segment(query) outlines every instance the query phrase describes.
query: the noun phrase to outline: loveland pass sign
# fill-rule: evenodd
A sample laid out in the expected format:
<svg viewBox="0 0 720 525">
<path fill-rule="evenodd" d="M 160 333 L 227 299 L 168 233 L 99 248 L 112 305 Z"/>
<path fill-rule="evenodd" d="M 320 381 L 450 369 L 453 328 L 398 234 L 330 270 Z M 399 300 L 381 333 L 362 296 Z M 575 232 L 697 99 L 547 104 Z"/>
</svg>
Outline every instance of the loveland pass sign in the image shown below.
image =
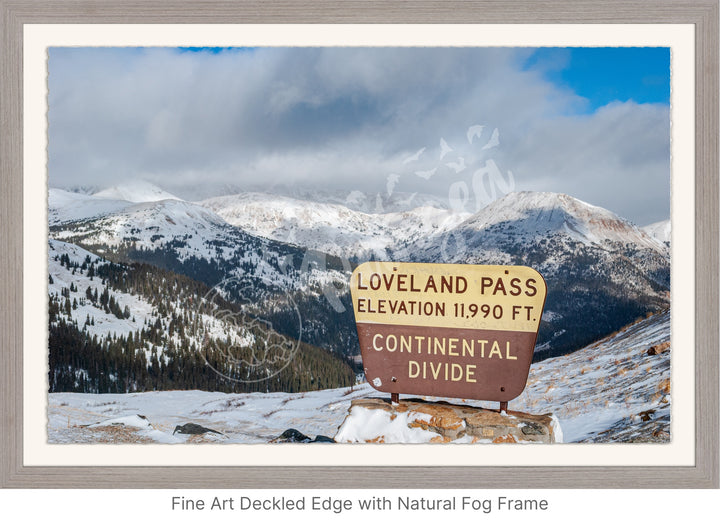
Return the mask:
<svg viewBox="0 0 720 525">
<path fill-rule="evenodd" d="M 520 395 L 527 381 L 547 290 L 543 277 L 535 270 L 522 266 L 366 262 L 357 267 L 351 276 L 351 291 L 365 375 L 370 384 L 379 391 L 394 394 L 402 393 L 506 402 Z"/>
</svg>

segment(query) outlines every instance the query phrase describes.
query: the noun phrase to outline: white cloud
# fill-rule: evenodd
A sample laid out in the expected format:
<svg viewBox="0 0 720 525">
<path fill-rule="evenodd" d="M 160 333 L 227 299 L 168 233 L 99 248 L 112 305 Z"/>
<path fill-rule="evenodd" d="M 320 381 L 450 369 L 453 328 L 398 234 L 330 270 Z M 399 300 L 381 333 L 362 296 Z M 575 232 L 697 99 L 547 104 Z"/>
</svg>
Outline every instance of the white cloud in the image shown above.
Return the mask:
<svg viewBox="0 0 720 525">
<path fill-rule="evenodd" d="M 503 48 L 490 49 L 436 48 L 421 49 L 275 48 L 214 53 L 178 52 L 169 48 L 111 49 L 53 48 L 49 60 L 50 183 L 54 186 L 109 185 L 124 177 L 144 177 L 175 192 L 190 195 L 202 180 L 204 190 L 230 183 L 239 187 L 266 184 L 296 184 L 384 192 L 388 174 L 400 174 L 394 191 L 423 192 L 446 196 L 451 183 L 468 179 L 485 160 L 493 158 L 501 170 L 513 171 L 518 188 L 565 192 L 610 209 L 642 224 L 669 216 L 669 108 L 662 106 L 614 103 L 589 115 L 572 116 L 584 99 L 545 80 L 538 69 L 524 70 L 522 66 L 532 50 Z M 485 126 L 481 135 L 468 144 L 468 129 L 476 124 Z M 500 145 L 482 151 L 495 129 L 499 131 Z M 460 156 L 468 168 L 458 173 L 446 164 L 459 162 Z M 453 149 L 440 160 L 440 139 Z M 438 170 L 426 181 L 411 174 Z M 427 148 L 416 162 L 402 163 L 423 148 Z"/>
</svg>

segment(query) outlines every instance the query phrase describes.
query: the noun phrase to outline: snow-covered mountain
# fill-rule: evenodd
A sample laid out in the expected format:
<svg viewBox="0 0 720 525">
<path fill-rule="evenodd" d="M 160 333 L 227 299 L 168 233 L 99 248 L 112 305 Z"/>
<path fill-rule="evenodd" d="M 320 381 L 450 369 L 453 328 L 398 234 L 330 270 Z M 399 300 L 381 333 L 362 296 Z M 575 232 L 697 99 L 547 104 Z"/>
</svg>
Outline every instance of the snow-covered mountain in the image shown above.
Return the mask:
<svg viewBox="0 0 720 525">
<path fill-rule="evenodd" d="M 510 244 L 530 244 L 552 236 L 561 236 L 572 242 L 588 246 L 598 246 L 610 249 L 617 243 L 654 251 L 664 256 L 668 255 L 667 247 L 643 230 L 606 209 L 589 204 L 564 194 L 545 192 L 513 192 L 493 202 L 451 230 L 454 237 L 460 236 L 469 248 L 495 248 Z M 432 247 L 433 241 L 420 244 Z"/>
<path fill-rule="evenodd" d="M 137 203 L 158 201 L 170 199 L 177 200 L 181 199 L 155 185 L 145 181 L 130 181 L 100 191 L 94 194 L 95 197 L 116 200 L 123 200 Z"/>
<path fill-rule="evenodd" d="M 132 241 L 137 248 L 151 248 L 162 245 L 179 237 L 189 240 L 197 236 L 194 242 L 187 243 L 181 255 L 186 257 L 192 252 L 199 252 L 207 240 L 215 240 L 224 233 L 225 221 L 206 209 L 189 202 L 174 200 L 151 201 L 138 203 L 93 197 L 92 203 L 125 203 L 114 210 L 106 209 L 95 216 L 79 216 L 86 211 L 77 208 L 76 218 L 65 220 L 52 228 L 55 238 L 72 238 L 81 237 L 84 243 L 114 247 Z"/>
<path fill-rule="evenodd" d="M 144 203 L 160 201 L 169 199 L 178 201 L 182 200 L 152 184 L 142 181 L 138 181 L 115 186 L 90 194 L 82 192 L 76 192 L 50 187 L 48 197 L 49 221 L 50 226 L 87 219 L 100 217 L 120 211 L 131 206 L 135 203 Z"/>
<path fill-rule="evenodd" d="M 48 220 L 50 226 L 102 216 L 119 211 L 131 205 L 130 201 L 100 197 L 53 188 L 50 188 L 48 198 Z"/>
<path fill-rule="evenodd" d="M 78 196 L 78 205 L 52 206 L 72 199 L 58 191 L 51 199 L 51 237 L 81 245 L 92 252 L 126 260 L 144 262 L 181 273 L 212 286 L 229 277 L 237 278 L 252 295 L 242 297 L 258 309 L 282 317 L 290 296 L 304 312 L 304 330 L 310 342 L 352 355 L 359 353 L 347 283 L 352 263 L 334 256 L 347 257 L 353 264 L 372 258 L 376 259 L 473 264 L 511 264 L 532 266 L 546 278 L 548 293 L 537 349 L 547 356 L 570 352 L 642 315 L 664 309 L 669 305 L 670 269 L 669 247 L 636 226 L 609 211 L 562 194 L 530 192 L 511 193 L 472 215 L 458 214 L 443 208 L 423 207 L 404 212 L 364 213 L 336 203 L 321 203 L 276 195 L 249 193 L 214 198 L 197 203 L 169 199 L 142 203 Z"/>
<path fill-rule="evenodd" d="M 240 185 L 229 184 L 224 186 L 221 190 L 209 188 L 206 196 L 201 195 L 194 199 L 185 200 L 211 200 L 217 197 L 236 195 L 246 193 L 259 193 L 315 203 L 340 205 L 355 211 L 370 214 L 392 213 L 409 211 L 416 208 L 427 207 L 442 209 L 450 209 L 448 200 L 432 195 L 415 192 L 411 193 L 396 191 L 370 192 L 356 190 L 336 190 L 325 188 L 290 185 L 275 185 L 271 187 L 248 187 Z"/>
<path fill-rule="evenodd" d="M 51 238 L 79 245 L 92 252 L 115 261 L 147 263 L 188 276 L 211 287 L 218 285 L 227 299 L 242 302 L 269 321 L 285 328 L 287 335 L 298 338 L 302 330 L 303 341 L 342 353 L 357 354 L 357 344 L 352 342 L 356 335 L 348 328 L 328 333 L 328 327 L 338 323 L 345 328 L 353 325 L 352 311 L 346 291 L 351 268 L 323 253 L 257 236 L 231 225 L 210 210 L 197 204 L 178 200 L 166 200 L 138 203 L 99 199 L 104 204 L 124 202 L 115 212 L 105 207 L 100 214 L 96 205 L 73 208 L 74 214 L 51 208 L 50 216 L 70 218 L 64 221 L 59 219 L 49 226 Z M 288 317 L 293 317 L 295 309 L 307 309 L 314 313 L 303 317 L 302 325 L 288 326 Z"/>
<path fill-rule="evenodd" d="M 197 204 L 178 200 L 163 200 L 139 203 L 129 203 L 116 211 L 106 212 L 99 216 L 57 224 L 51 227 L 51 236 L 56 239 L 79 243 L 99 254 L 113 252 L 133 260 L 149 262 L 162 256 L 166 257 L 164 266 L 172 267 L 185 264 L 201 264 L 224 267 L 214 272 L 215 281 L 206 283 L 212 285 L 226 278 L 252 275 L 284 289 L 290 289 L 301 285 L 299 272 L 290 271 L 286 266 L 289 256 L 297 266 L 303 257 L 303 252 L 292 246 L 273 242 L 250 234 L 229 224 L 213 212 Z M 307 278 L 322 278 L 315 272 L 309 272 Z"/>
<path fill-rule="evenodd" d="M 462 226 L 479 230 L 503 224 L 515 226 L 515 234 L 524 240 L 534 236 L 562 231 L 572 239 L 587 244 L 599 244 L 611 242 L 633 243 L 639 246 L 657 250 L 664 253 L 664 247 L 657 243 L 640 229 L 608 210 L 587 203 L 565 194 L 545 192 L 513 192 L 487 206 Z"/>
<path fill-rule="evenodd" d="M 668 246 L 658 241 L 636 226 L 605 209 L 582 202 L 567 195 L 554 193 L 520 192 L 509 194 L 489 205 L 438 238 L 423 239 L 408 248 L 407 253 L 411 260 L 429 262 L 528 265 L 543 274 L 548 286 L 548 295 L 536 351 L 565 352 L 579 347 L 645 313 L 665 309 L 669 303 L 670 273 L 670 254 Z"/>
<path fill-rule="evenodd" d="M 289 197 L 259 193 L 245 193 L 208 199 L 198 203 L 215 212 L 229 223 L 253 234 L 323 252 L 356 260 L 364 260 L 370 258 L 385 259 L 398 247 L 423 239 L 432 238 L 455 227 L 469 216 L 438 207 L 424 206 L 400 212 L 380 213 L 367 213 L 355 210 L 343 204 L 316 202 Z"/>
<path fill-rule="evenodd" d="M 665 245 L 669 246 L 671 241 L 671 219 L 657 222 L 641 228 L 649 235 Z"/>
<path fill-rule="evenodd" d="M 520 192 L 509 194 L 489 205 L 448 232 L 446 236 L 439 239 L 423 239 L 411 248 L 413 259 L 459 263 L 492 264 L 529 264 L 546 277 L 556 277 L 567 265 L 576 266 L 577 272 L 604 273 L 612 282 L 633 288 L 642 293 L 654 293 L 658 285 L 664 288 L 669 287 L 669 268 L 670 254 L 668 246 L 633 224 L 602 208 L 588 204 L 564 194 L 529 192 Z M 602 266 L 613 266 L 604 271 Z M 622 272 L 620 266 L 627 267 Z"/>
</svg>

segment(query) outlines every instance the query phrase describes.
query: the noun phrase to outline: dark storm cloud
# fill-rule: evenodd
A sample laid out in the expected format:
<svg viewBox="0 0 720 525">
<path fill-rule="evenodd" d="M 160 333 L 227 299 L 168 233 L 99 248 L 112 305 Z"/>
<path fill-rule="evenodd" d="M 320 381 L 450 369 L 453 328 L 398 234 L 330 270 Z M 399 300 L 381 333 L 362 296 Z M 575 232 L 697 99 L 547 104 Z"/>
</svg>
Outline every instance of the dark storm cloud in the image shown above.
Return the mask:
<svg viewBox="0 0 720 525">
<path fill-rule="evenodd" d="M 541 68 L 523 68 L 533 50 L 504 48 L 275 48 L 190 52 L 161 48 L 51 48 L 49 55 L 49 173 L 51 186 L 107 186 L 129 178 L 143 178 L 186 197 L 203 196 L 226 183 L 238 187 L 285 184 L 386 193 L 391 175 L 396 190 L 447 196 L 450 185 L 463 181 L 471 188 L 474 171 L 492 159 L 504 174 L 512 170 L 516 188 L 564 192 L 608 208 L 641 224 L 669 216 L 669 111 L 667 106 L 617 103 L 588 114 L 574 116 L 584 99 L 545 80 Z M 483 131 L 471 137 L 467 130 L 483 124 Z M 490 148 L 494 129 L 499 143 Z M 407 160 L 425 147 L 416 160 Z"/>
</svg>

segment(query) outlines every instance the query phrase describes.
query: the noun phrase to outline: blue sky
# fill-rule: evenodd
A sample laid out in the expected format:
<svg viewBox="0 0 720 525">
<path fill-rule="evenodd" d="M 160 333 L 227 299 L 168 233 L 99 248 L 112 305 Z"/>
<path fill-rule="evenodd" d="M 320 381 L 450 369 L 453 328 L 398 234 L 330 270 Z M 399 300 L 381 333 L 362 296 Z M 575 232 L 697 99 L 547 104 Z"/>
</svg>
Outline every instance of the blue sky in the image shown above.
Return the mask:
<svg viewBox="0 0 720 525">
<path fill-rule="evenodd" d="M 538 68 L 543 71 L 545 77 L 556 85 L 571 90 L 588 101 L 583 112 L 591 113 L 600 107 L 612 102 L 656 103 L 670 105 L 670 49 L 661 47 L 653 48 L 624 48 L 600 47 L 598 48 L 539 48 L 528 60 L 524 66 L 529 69 Z"/>
<path fill-rule="evenodd" d="M 271 48 L 49 48 L 49 175 L 51 187 L 95 186 L 100 188 L 128 178 L 145 179 L 185 198 L 205 198 L 227 189 L 272 191 L 279 185 L 365 192 L 371 195 L 391 191 L 425 194 L 446 198 L 461 186 L 468 189 L 468 212 L 485 202 L 476 195 L 500 196 L 507 191 L 548 191 L 565 193 L 611 210 L 642 225 L 669 218 L 670 172 L 669 50 L 645 48 Z M 487 177 L 511 182 L 483 190 L 477 180 Z"/>
<path fill-rule="evenodd" d="M 670 49 L 666 47 L 625 48 L 619 47 L 554 48 L 549 47 L 536 49 L 526 61 L 524 67 L 528 69 L 539 69 L 547 80 L 560 87 L 566 88 L 586 99 L 587 103 L 582 110 L 585 113 L 592 113 L 600 107 L 616 101 L 625 102 L 670 104 Z M 249 52 L 257 48 L 201 47 L 180 47 L 178 51 L 217 54 L 231 52 Z"/>
</svg>

